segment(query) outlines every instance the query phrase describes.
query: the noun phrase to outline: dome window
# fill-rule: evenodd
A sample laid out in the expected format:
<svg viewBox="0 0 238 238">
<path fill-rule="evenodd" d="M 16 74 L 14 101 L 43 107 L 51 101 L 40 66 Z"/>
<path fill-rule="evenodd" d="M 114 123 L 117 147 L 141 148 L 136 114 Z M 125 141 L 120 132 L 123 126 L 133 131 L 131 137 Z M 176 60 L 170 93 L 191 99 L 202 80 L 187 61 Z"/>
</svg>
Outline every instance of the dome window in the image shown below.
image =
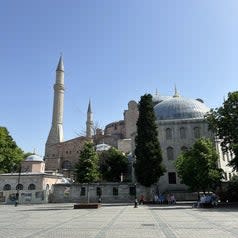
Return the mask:
<svg viewBox="0 0 238 238">
<path fill-rule="evenodd" d="M 194 137 L 196 138 L 200 138 L 200 128 L 199 127 L 195 127 L 194 130 Z"/>
<path fill-rule="evenodd" d="M 172 139 L 172 132 L 171 128 L 166 128 L 166 139 L 168 140 Z"/>
<path fill-rule="evenodd" d="M 167 150 L 167 156 L 168 160 L 174 160 L 174 149 L 172 147 L 168 147 Z"/>
<path fill-rule="evenodd" d="M 180 130 L 180 137 L 181 139 L 185 139 L 186 137 L 186 131 L 184 127 L 181 127 Z"/>
</svg>

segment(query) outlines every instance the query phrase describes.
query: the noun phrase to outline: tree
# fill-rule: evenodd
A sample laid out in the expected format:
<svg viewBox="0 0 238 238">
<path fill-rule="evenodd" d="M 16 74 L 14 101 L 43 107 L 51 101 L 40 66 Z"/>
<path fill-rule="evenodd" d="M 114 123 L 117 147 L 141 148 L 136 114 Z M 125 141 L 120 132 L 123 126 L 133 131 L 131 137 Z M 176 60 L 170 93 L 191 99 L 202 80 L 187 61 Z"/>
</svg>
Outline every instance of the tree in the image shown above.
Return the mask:
<svg viewBox="0 0 238 238">
<path fill-rule="evenodd" d="M 5 127 L 0 127 L 0 173 L 5 173 L 15 171 L 18 169 L 20 164 L 24 157 L 24 154 L 22 150 L 18 147 L 16 143 L 10 135 L 8 131 Z"/>
<path fill-rule="evenodd" d="M 98 181 L 99 177 L 98 160 L 98 156 L 95 150 L 93 143 L 89 142 L 86 142 L 80 153 L 79 160 L 75 167 L 75 169 L 76 181 L 79 182 L 83 183 L 94 182 Z"/>
<path fill-rule="evenodd" d="M 226 195 L 227 193 L 227 198 L 229 201 L 236 202 L 238 201 L 238 176 L 236 175 L 234 176 L 233 176 L 231 180 L 228 183 L 227 190 Z"/>
<path fill-rule="evenodd" d="M 221 144 L 223 151 L 227 151 L 229 150 L 233 152 L 234 154 L 234 158 L 230 161 L 229 165 L 233 167 L 234 170 L 238 170 L 238 91 L 231 93 L 228 94 L 228 99 L 224 101 L 223 106 L 219 107 L 220 108 L 213 109 L 206 115 L 206 119 L 207 119 L 209 124 L 209 128 L 221 139 Z"/>
<path fill-rule="evenodd" d="M 218 155 L 214 146 L 210 139 L 205 138 L 201 138 L 195 142 L 192 148 L 180 154 L 176 162 L 176 166 L 179 177 L 181 178 L 183 183 L 187 185 L 193 191 L 201 192 L 200 191 L 206 192 L 211 189 L 215 189 L 215 186 L 219 183 L 222 178 L 222 169 L 217 168 Z"/>
<path fill-rule="evenodd" d="M 135 175 L 138 182 L 144 186 L 148 187 L 157 182 L 160 177 L 164 174 L 165 170 L 164 166 L 162 164 L 162 155 L 160 145 L 158 139 L 158 135 L 156 123 L 155 124 L 156 119 L 153 108 L 152 97 L 150 94 L 145 94 L 141 99 L 139 103 L 139 115 L 137 123 L 137 134 L 135 140 L 135 146 L 136 144 L 135 153 L 136 158 L 135 169 Z"/>
<path fill-rule="evenodd" d="M 129 163 L 127 158 L 123 153 L 116 149 L 112 147 L 109 150 L 105 151 L 104 151 L 99 155 L 100 165 L 100 171 L 102 175 L 102 179 L 108 181 L 113 182 L 111 181 L 116 182 L 120 181 L 120 177 L 122 173 L 124 176 L 128 173 L 128 169 Z"/>
</svg>

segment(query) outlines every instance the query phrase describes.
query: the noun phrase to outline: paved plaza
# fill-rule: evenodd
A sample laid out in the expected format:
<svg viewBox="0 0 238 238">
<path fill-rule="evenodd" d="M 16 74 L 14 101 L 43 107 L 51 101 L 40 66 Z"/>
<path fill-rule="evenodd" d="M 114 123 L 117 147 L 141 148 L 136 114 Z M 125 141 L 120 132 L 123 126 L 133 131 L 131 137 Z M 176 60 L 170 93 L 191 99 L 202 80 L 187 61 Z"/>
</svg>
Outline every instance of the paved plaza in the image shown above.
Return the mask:
<svg viewBox="0 0 238 238">
<path fill-rule="evenodd" d="M 200 209 L 191 208 L 191 205 L 176 205 L 172 206 L 162 205 L 163 206 L 156 205 L 150 206 L 144 205 L 134 208 L 132 204 L 115 205 L 105 204 L 99 209 L 73 209 L 73 204 L 46 204 L 42 205 L 20 205 L 16 207 L 12 205 L 0 205 L 0 238 L 35 238 L 39 237 L 56 238 L 72 238 L 76 237 L 85 238 L 143 238 L 173 238 L 177 237 L 186 238 L 204 238 L 208 237 L 225 238 L 238 238 L 238 210 L 234 208 L 222 208 Z"/>
</svg>

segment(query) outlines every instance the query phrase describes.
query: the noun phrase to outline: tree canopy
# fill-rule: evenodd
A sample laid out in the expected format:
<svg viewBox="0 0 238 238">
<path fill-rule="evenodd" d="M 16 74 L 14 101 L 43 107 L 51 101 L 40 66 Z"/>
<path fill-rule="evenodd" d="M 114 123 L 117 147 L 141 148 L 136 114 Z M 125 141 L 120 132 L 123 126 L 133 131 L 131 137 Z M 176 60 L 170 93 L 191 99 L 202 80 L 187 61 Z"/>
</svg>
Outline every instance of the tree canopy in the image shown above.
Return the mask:
<svg viewBox="0 0 238 238">
<path fill-rule="evenodd" d="M 89 142 L 86 142 L 80 153 L 79 160 L 75 167 L 75 171 L 76 179 L 77 182 L 86 183 L 91 182 L 95 182 L 99 180 L 99 176 L 98 159 L 98 155 L 95 150 L 93 143 Z"/>
<path fill-rule="evenodd" d="M 234 154 L 234 158 L 230 161 L 229 165 L 233 167 L 234 170 L 238 170 L 238 91 L 236 91 L 228 94 L 228 98 L 224 102 L 222 106 L 218 108 L 214 109 L 213 109 L 208 113 L 206 117 L 208 121 L 209 125 L 209 128 L 212 129 L 221 140 L 221 144 L 223 151 L 227 151 L 229 150 L 233 152 Z"/>
<path fill-rule="evenodd" d="M 162 164 L 162 155 L 159 141 L 158 140 L 158 133 L 156 123 L 156 119 L 153 108 L 152 97 L 150 94 L 145 94 L 141 99 L 139 103 L 139 115 L 137 123 L 137 134 L 135 140 L 135 147 L 136 145 L 135 152 L 136 159 L 135 168 L 135 175 L 138 182 L 144 186 L 148 187 L 157 182 L 160 177 L 165 171 L 165 170 Z"/>
<path fill-rule="evenodd" d="M 18 169 L 19 165 L 23 159 L 24 158 L 24 154 L 22 150 L 18 147 L 16 143 L 11 136 L 8 131 L 7 128 L 3 127 L 0 127 L 0 173 L 5 173 L 15 171 Z"/>
<path fill-rule="evenodd" d="M 215 148 L 213 144 L 209 139 L 205 138 L 201 138 L 195 142 L 191 149 L 188 150 L 179 155 L 176 162 L 176 166 L 179 177 L 181 178 L 183 183 L 187 185 L 193 191 L 197 191 L 197 192 L 201 191 L 205 192 L 209 190 L 215 189 L 215 186 L 219 183 L 222 178 L 222 169 L 217 168 L 218 155 Z"/>
<path fill-rule="evenodd" d="M 120 181 L 121 178 L 120 177 L 122 173 L 124 177 L 126 174 L 127 176 L 129 163 L 127 158 L 123 153 L 116 149 L 112 147 L 109 150 L 101 152 L 99 155 L 100 170 L 102 177 L 102 179 L 108 181 L 113 182 L 111 181 L 116 182 Z"/>
</svg>

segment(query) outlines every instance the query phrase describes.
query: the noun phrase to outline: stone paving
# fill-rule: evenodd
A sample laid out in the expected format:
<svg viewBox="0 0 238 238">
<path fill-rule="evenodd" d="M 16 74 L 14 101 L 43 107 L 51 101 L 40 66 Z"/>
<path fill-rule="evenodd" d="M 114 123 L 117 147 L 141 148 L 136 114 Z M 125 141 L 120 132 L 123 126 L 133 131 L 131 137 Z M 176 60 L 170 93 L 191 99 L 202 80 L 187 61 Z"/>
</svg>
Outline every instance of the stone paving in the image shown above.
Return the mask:
<svg viewBox="0 0 238 238">
<path fill-rule="evenodd" d="M 232 208 L 195 209 L 188 205 L 177 205 L 169 206 L 165 205 L 161 206 L 157 205 L 150 206 L 144 205 L 134 208 L 132 204 L 114 204 L 116 205 L 104 204 L 100 209 L 73 209 L 73 204 L 46 204 L 42 205 L 20 205 L 16 207 L 12 205 L 0 205 L 0 238 L 36 238 L 40 237 L 55 238 L 73 238 L 77 237 L 82 238 L 152 238 L 205 238 L 209 237 L 224 238 L 238 238 L 238 209 Z"/>
</svg>

